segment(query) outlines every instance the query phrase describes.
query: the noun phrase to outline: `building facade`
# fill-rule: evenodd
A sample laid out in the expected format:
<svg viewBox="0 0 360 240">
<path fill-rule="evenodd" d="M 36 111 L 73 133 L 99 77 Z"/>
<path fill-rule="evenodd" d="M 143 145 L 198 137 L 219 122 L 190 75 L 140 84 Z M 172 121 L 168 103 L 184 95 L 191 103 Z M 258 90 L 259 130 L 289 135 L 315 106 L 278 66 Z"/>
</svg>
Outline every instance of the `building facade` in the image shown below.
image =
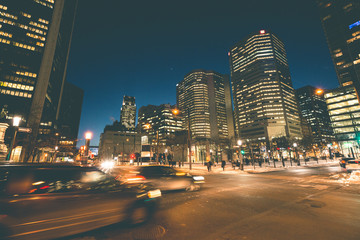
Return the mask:
<svg viewBox="0 0 360 240">
<path fill-rule="evenodd" d="M 174 137 L 176 132 L 184 130 L 183 125 L 184 123 L 182 115 L 177 115 L 173 114 L 173 110 L 177 107 L 169 104 L 163 104 L 158 106 L 152 105 L 143 106 L 139 109 L 138 120 L 138 127 L 143 135 L 148 136 L 149 142 L 156 146 L 157 142 L 157 133 L 158 135 L 158 139 L 159 145 L 165 146 L 170 138 Z"/>
<path fill-rule="evenodd" d="M 354 86 L 345 86 L 326 92 L 324 96 L 327 104 L 330 118 L 335 136 L 343 153 L 347 156 L 357 157 L 357 155 L 359 152 L 360 128 L 360 106 Z"/>
<path fill-rule="evenodd" d="M 296 139 L 302 138 L 301 127 L 298 108 L 292 83 L 285 48 L 283 43 L 275 34 L 261 30 L 260 32 L 251 35 L 234 45 L 229 52 L 233 99 L 234 103 L 235 124 L 239 138 L 251 141 L 268 141 L 274 138 L 286 136 L 285 137 Z"/>
<path fill-rule="evenodd" d="M 121 124 L 127 128 L 132 129 L 130 128 L 135 128 L 136 114 L 136 108 L 135 97 L 128 96 L 124 96 L 123 99 L 123 103 L 122 103 L 120 120 Z"/>
<path fill-rule="evenodd" d="M 71 147 L 76 147 L 78 134 L 81 115 L 84 91 L 80 88 L 73 84 L 65 81 L 62 97 L 60 110 L 59 121 L 60 144 L 64 146 Z"/>
<path fill-rule="evenodd" d="M 353 83 L 359 94 L 360 90 L 360 2 L 357 0 L 318 0 L 318 5 L 319 7 L 321 20 L 330 52 L 340 85 L 344 87 Z"/>
<path fill-rule="evenodd" d="M 328 111 L 326 102 L 324 98 L 324 90 L 316 88 L 312 86 L 306 86 L 296 90 L 296 95 L 299 105 L 300 112 L 302 117 L 306 120 L 311 129 L 311 134 L 313 138 L 314 143 L 325 145 L 332 143 L 335 139 L 332 128 Z"/>
<path fill-rule="evenodd" d="M 22 125 L 32 128 L 31 142 L 40 135 L 49 134 L 59 125 L 60 105 L 66 75 L 66 71 L 77 4 L 77 0 L 39 0 L 35 1 L 19 0 L 0 0 L 0 105 L 7 105 L 10 118 L 16 115 L 22 118 Z"/>
<path fill-rule="evenodd" d="M 99 148 L 99 160 L 104 161 L 113 160 L 118 163 L 127 162 L 131 160 L 133 154 L 140 153 L 141 149 L 141 136 L 135 130 L 135 128 L 131 129 L 124 127 L 121 123 L 116 121 L 113 125 L 108 125 L 104 128 L 104 132 L 100 135 Z"/>
<path fill-rule="evenodd" d="M 201 159 L 204 155 L 208 161 L 211 151 L 221 152 L 235 142 L 233 117 L 231 100 L 230 83 L 228 75 L 221 74 L 214 71 L 198 70 L 194 70 L 187 74 L 181 82 L 177 84 L 177 105 L 184 117 L 186 130 L 190 125 L 191 136 L 194 142 L 195 147 L 199 147 L 193 151 L 198 153 L 194 160 Z"/>
</svg>

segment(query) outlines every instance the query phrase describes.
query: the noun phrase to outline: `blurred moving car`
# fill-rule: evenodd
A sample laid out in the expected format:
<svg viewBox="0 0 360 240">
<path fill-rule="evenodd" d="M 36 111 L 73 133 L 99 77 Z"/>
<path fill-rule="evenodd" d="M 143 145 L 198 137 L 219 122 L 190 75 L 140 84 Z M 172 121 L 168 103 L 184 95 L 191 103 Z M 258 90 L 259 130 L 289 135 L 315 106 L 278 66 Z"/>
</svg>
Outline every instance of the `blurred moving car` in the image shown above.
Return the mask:
<svg viewBox="0 0 360 240">
<path fill-rule="evenodd" d="M 95 168 L 89 167 L 42 165 L 2 165 L 0 169 L 0 239 L 46 239 L 57 238 L 75 234 L 123 221 L 130 225 L 136 225 L 146 222 L 151 216 L 156 206 L 157 198 L 161 196 L 160 190 L 151 188 L 145 185 L 131 186 L 122 183 L 110 176 Z"/>
<path fill-rule="evenodd" d="M 340 166 L 345 169 L 349 172 L 356 171 L 360 171 L 360 160 L 357 160 L 353 158 L 342 158 L 340 161 Z"/>
<path fill-rule="evenodd" d="M 205 182 L 203 176 L 193 176 L 184 172 L 178 171 L 171 167 L 163 166 L 155 165 L 157 166 L 143 166 L 138 168 L 133 172 L 122 177 L 123 181 L 130 183 L 149 183 L 162 191 L 178 190 L 183 189 L 187 191 L 195 191 L 200 189 L 200 185 Z"/>
</svg>

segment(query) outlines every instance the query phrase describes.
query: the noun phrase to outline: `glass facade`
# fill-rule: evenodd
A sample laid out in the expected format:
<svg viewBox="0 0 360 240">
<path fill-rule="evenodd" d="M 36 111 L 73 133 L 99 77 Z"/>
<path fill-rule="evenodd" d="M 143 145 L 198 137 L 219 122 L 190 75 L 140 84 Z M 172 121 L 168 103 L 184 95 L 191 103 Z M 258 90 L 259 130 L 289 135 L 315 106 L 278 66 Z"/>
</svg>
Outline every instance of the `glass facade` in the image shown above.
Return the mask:
<svg viewBox="0 0 360 240">
<path fill-rule="evenodd" d="M 177 84 L 177 104 L 184 117 L 186 120 L 186 125 L 188 120 L 190 121 L 190 127 L 193 139 L 210 140 L 216 142 L 224 142 L 228 141 L 230 135 L 229 130 L 233 130 L 233 128 L 229 127 L 229 118 L 233 119 L 232 112 L 230 114 L 227 108 L 228 108 L 229 102 L 226 98 L 230 98 L 230 94 L 226 94 L 226 85 L 229 85 L 229 81 L 228 76 L 213 71 L 195 70 L 185 76 L 183 81 Z M 231 91 L 229 87 L 227 91 Z"/>
<path fill-rule="evenodd" d="M 77 4 L 77 0 L 0 0 L 0 107 L 6 104 L 10 116 L 17 115 L 21 116 L 24 122 L 35 119 L 31 127 L 40 126 L 39 131 L 40 134 L 46 134 L 59 124 L 60 105 L 65 81 L 66 70 Z M 28 116 L 32 113 L 32 117 Z"/>
<path fill-rule="evenodd" d="M 315 143 L 321 143 L 325 144 L 330 143 L 335 139 L 333 133 L 329 116 L 326 102 L 324 98 L 324 91 L 316 88 L 312 86 L 306 86 L 296 90 L 296 96 L 299 104 L 299 108 L 302 116 L 310 127 L 311 129 L 311 134 Z"/>
<path fill-rule="evenodd" d="M 135 97 L 128 96 L 124 96 L 123 99 L 123 103 L 122 103 L 120 120 L 122 125 L 123 125 L 127 128 L 135 128 L 136 112 L 136 108 Z"/>
<path fill-rule="evenodd" d="M 177 107 L 168 104 L 163 104 L 158 106 L 152 105 L 144 106 L 139 109 L 138 124 L 142 132 L 149 136 L 150 136 L 151 140 L 156 140 L 157 131 L 159 131 L 159 144 L 165 145 L 167 139 L 175 135 L 175 132 L 179 131 L 184 130 L 183 125 L 183 119 L 181 115 L 174 115 L 171 111 Z"/>
<path fill-rule="evenodd" d="M 302 138 L 299 114 L 298 108 L 288 66 L 286 53 L 284 45 L 274 34 L 261 30 L 260 32 L 252 35 L 234 45 L 229 52 L 232 87 L 235 115 L 235 123 L 238 134 L 241 139 L 258 140 L 271 139 L 275 137 L 287 136 L 293 138 Z"/>
<path fill-rule="evenodd" d="M 328 104 L 329 114 L 334 132 L 336 139 L 339 143 L 342 150 L 346 155 L 351 155 L 359 150 L 360 130 L 360 107 L 358 99 L 355 90 L 354 86 L 348 86 L 344 87 L 340 87 L 336 89 L 330 91 L 325 94 L 326 103 Z"/>
<path fill-rule="evenodd" d="M 353 83 L 359 93 L 360 87 L 360 11 L 360 2 L 357 0 L 318 0 L 318 4 L 319 6 L 321 19 L 328 45 L 340 85 L 345 86 Z"/>
</svg>

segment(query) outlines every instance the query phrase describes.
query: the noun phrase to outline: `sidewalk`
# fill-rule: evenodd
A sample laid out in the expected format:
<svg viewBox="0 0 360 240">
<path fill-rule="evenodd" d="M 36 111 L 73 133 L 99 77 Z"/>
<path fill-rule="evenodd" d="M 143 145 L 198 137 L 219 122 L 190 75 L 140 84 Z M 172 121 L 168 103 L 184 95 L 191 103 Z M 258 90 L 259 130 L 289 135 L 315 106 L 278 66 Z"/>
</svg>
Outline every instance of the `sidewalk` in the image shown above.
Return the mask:
<svg viewBox="0 0 360 240">
<path fill-rule="evenodd" d="M 270 162 L 270 166 L 268 163 L 264 165 L 263 163 L 261 167 L 258 164 L 254 166 L 250 165 L 244 165 L 244 171 L 241 171 L 238 166 L 233 169 L 231 163 L 227 162 L 224 171 L 221 167 L 221 163 L 212 166 L 210 172 L 208 172 L 207 167 L 200 163 L 192 163 L 192 170 L 189 170 L 189 164 L 187 163 L 182 167 L 180 168 L 176 165 L 176 169 L 180 170 L 184 170 L 189 172 L 193 174 L 200 174 L 204 175 L 209 174 L 225 174 L 248 173 L 256 173 L 269 172 L 282 171 L 287 169 L 304 167 L 329 166 L 338 165 L 339 160 L 331 160 L 319 160 L 318 163 L 315 161 L 305 162 L 301 162 L 301 166 L 297 166 L 297 163 L 292 162 L 292 167 L 290 161 L 285 161 L 285 167 L 283 167 L 282 162 L 275 162 L 275 168 L 273 162 Z"/>
<path fill-rule="evenodd" d="M 332 160 L 318 160 L 318 163 L 315 161 L 306 162 L 306 166 L 304 161 L 301 161 L 301 166 L 297 166 L 297 163 L 292 162 L 292 167 L 290 161 L 284 161 L 285 167 L 283 167 L 282 162 L 275 162 L 275 168 L 273 162 L 262 164 L 261 168 L 257 163 L 255 166 L 249 165 L 244 165 L 244 171 L 242 171 L 237 167 L 233 168 L 230 162 L 226 162 L 225 171 L 221 167 L 221 163 L 212 166 L 210 173 L 207 169 L 207 166 L 205 166 L 201 163 L 192 163 L 192 170 L 189 169 L 189 163 L 185 163 L 180 169 L 176 163 L 175 169 L 187 172 L 189 172 L 194 175 L 199 174 L 197 175 L 220 174 L 227 174 L 250 173 L 254 173 L 271 172 L 282 171 L 288 169 L 304 167 L 329 166 L 339 165 L 339 160 L 336 159 Z M 114 167 L 116 168 L 127 169 L 131 169 L 137 166 L 136 162 L 134 165 L 120 165 Z M 142 166 L 149 165 L 149 163 L 143 163 Z M 169 166 L 167 165 L 161 165 L 164 166 Z"/>
</svg>

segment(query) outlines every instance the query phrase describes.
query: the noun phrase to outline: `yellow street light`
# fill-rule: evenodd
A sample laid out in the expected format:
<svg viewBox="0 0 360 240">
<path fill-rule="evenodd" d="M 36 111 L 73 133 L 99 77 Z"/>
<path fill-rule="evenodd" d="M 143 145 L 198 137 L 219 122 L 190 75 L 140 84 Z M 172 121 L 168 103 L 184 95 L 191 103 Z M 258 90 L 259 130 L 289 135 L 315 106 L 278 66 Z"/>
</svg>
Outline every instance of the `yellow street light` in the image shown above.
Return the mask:
<svg viewBox="0 0 360 240">
<path fill-rule="evenodd" d="M 91 140 L 92 138 L 92 132 L 89 131 L 85 133 L 85 139 L 87 140 Z"/>
<path fill-rule="evenodd" d="M 172 109 L 172 113 L 175 115 L 177 115 L 181 112 L 179 110 L 175 108 L 176 109 Z"/>
<path fill-rule="evenodd" d="M 314 92 L 318 95 L 322 95 L 324 92 L 324 90 L 322 89 L 318 89 Z"/>
</svg>

